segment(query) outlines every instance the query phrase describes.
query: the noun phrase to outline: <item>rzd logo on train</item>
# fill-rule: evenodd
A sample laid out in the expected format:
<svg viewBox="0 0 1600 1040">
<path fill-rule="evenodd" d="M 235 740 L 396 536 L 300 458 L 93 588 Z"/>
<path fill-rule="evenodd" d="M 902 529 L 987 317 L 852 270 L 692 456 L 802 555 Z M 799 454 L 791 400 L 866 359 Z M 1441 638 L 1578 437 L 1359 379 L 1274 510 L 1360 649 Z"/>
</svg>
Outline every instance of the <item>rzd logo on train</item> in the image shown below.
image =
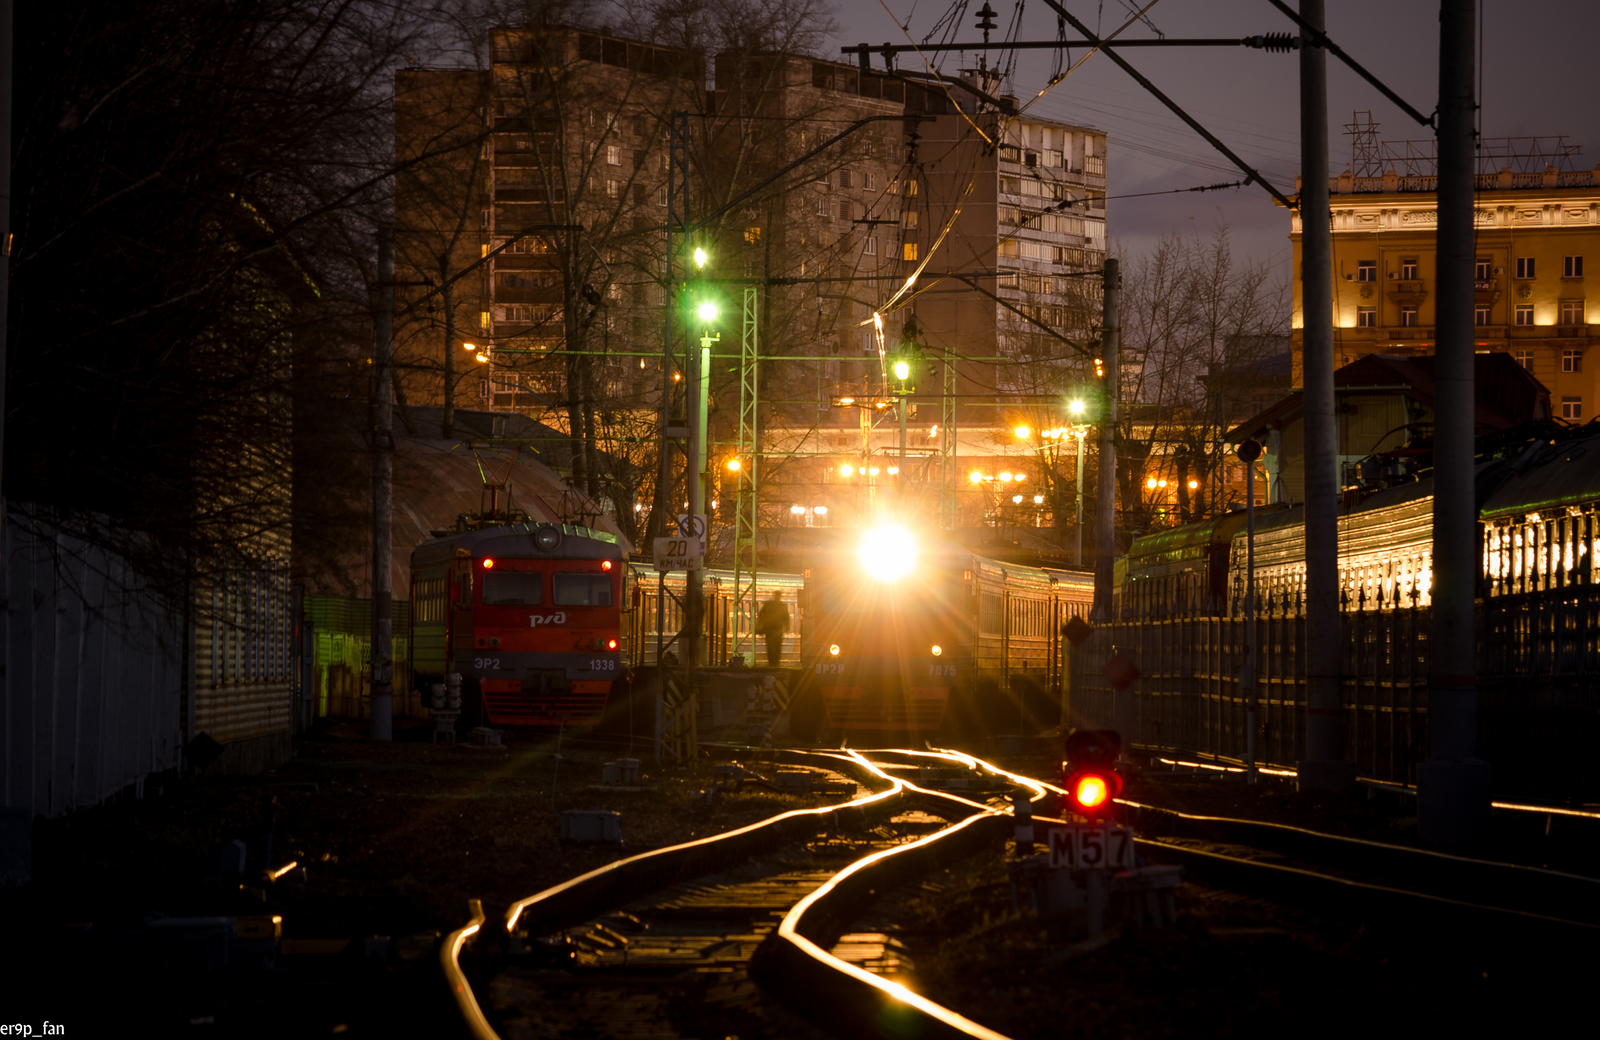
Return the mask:
<svg viewBox="0 0 1600 1040">
<path fill-rule="evenodd" d="M 561 625 L 566 623 L 567 617 L 564 612 L 558 612 L 550 615 L 530 615 L 530 627 L 537 627 L 544 623 L 546 625 L 551 624 Z"/>
</svg>

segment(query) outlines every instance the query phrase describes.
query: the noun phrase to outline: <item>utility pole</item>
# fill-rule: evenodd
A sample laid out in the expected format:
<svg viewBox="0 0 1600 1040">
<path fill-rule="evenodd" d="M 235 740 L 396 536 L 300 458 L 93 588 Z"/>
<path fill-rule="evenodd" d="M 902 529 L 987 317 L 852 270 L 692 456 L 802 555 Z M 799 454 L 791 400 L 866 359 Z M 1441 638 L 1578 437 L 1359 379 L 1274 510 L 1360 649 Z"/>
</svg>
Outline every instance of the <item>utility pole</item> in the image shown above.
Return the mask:
<svg viewBox="0 0 1600 1040">
<path fill-rule="evenodd" d="M 1092 620 L 1102 624 L 1112 620 L 1112 587 L 1115 554 L 1115 515 L 1117 491 L 1116 456 L 1118 399 L 1120 390 L 1119 349 L 1119 302 L 1120 280 L 1119 261 L 1112 258 L 1105 260 L 1103 270 L 1103 314 L 1101 336 L 1101 354 L 1104 388 L 1099 427 L 1099 459 L 1096 508 L 1096 566 Z"/>
<path fill-rule="evenodd" d="M 0 253 L 0 458 L 3 458 L 4 441 L 3 437 L 6 396 L 7 339 L 9 291 L 9 263 L 12 239 L 11 202 L 11 162 L 14 28 L 12 0 L 0 0 L 0 245 L 4 246 Z M 0 523 L 3 523 L 4 509 L 0 502 Z"/>
<path fill-rule="evenodd" d="M 1429 759 L 1418 768 L 1419 830 L 1425 841 L 1467 841 L 1486 830 L 1490 816 L 1489 765 L 1476 759 L 1475 618 L 1478 567 L 1476 506 L 1474 488 L 1474 415 L 1475 411 L 1473 309 L 1475 153 L 1474 146 L 1475 0 L 1442 0 L 1440 10 L 1439 85 L 1437 144 L 1438 163 L 1436 409 L 1434 433 L 1433 582 L 1429 705 Z"/>
<path fill-rule="evenodd" d="M 1081 568 L 1083 553 L 1084 491 L 1086 440 L 1087 429 L 1076 430 L 1076 467 L 1074 545 L 1073 565 Z"/>
<path fill-rule="evenodd" d="M 1328 139 L 1325 48 L 1307 42 L 1300 50 L 1302 185 L 1300 194 L 1302 338 L 1305 433 L 1305 519 L 1306 575 L 1305 626 L 1307 685 L 1307 760 L 1298 764 L 1298 787 L 1302 790 L 1340 790 L 1354 782 L 1354 763 L 1346 760 L 1340 700 L 1340 615 L 1338 597 L 1338 449 L 1334 408 L 1331 228 L 1328 173 Z M 1300 0 L 1300 16 L 1317 30 L 1325 29 L 1324 0 Z"/>
<path fill-rule="evenodd" d="M 392 740 L 393 681 L 392 658 L 392 519 L 393 497 L 392 472 L 392 366 L 395 265 L 394 227 L 387 225 L 378 230 L 378 281 L 376 299 L 374 362 L 375 413 L 372 434 L 373 456 L 372 492 L 373 502 L 371 674 L 371 699 L 370 738 L 378 742 Z"/>
<path fill-rule="evenodd" d="M 1246 703 L 1246 737 L 1245 758 L 1247 782 L 1253 784 L 1258 781 L 1257 742 L 1259 727 L 1259 701 L 1255 667 L 1257 656 L 1255 565 L 1255 465 L 1262 453 L 1262 445 L 1254 440 L 1248 440 L 1238 446 L 1237 453 L 1246 468 L 1246 568 L 1244 658 L 1239 677 L 1239 684 Z"/>
</svg>

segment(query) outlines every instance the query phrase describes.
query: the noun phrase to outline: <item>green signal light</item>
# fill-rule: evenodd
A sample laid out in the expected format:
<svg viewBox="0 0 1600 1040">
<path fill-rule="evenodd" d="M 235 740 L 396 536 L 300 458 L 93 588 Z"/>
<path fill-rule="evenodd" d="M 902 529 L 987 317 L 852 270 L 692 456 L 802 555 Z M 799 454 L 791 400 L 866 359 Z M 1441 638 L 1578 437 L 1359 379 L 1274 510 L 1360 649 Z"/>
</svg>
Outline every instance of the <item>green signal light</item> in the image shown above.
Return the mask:
<svg viewBox="0 0 1600 1040">
<path fill-rule="evenodd" d="M 699 305 L 698 314 L 702 321 L 711 322 L 717 319 L 719 312 L 718 306 L 712 302 L 704 302 Z"/>
<path fill-rule="evenodd" d="M 698 268 L 704 268 L 708 260 L 708 254 L 704 248 L 698 247 L 694 251 L 693 257 Z"/>
<path fill-rule="evenodd" d="M 904 381 L 909 379 L 911 369 L 909 363 L 903 361 L 899 361 L 894 364 L 893 370 L 895 377 L 899 380 Z"/>
</svg>

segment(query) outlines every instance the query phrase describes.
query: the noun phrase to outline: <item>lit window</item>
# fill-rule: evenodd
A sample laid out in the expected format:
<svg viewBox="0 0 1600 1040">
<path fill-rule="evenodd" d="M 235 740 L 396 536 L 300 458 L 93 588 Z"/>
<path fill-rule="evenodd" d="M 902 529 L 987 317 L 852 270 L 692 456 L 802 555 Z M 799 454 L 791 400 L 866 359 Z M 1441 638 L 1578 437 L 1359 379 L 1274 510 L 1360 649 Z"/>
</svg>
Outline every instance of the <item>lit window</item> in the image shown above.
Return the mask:
<svg viewBox="0 0 1600 1040">
<path fill-rule="evenodd" d="M 904 195 L 909 197 L 918 195 L 918 181 L 909 179 L 904 183 Z"/>
<path fill-rule="evenodd" d="M 1516 279 L 1535 279 L 1535 257 L 1518 257 L 1515 261 Z"/>
<path fill-rule="evenodd" d="M 1584 323 L 1584 300 L 1563 300 L 1560 305 L 1560 324 L 1565 325 L 1580 325 Z"/>
<path fill-rule="evenodd" d="M 1583 256 L 1564 256 L 1563 276 L 1569 278 L 1579 278 L 1583 276 Z"/>
<path fill-rule="evenodd" d="M 1533 309 L 1532 305 L 1517 305 L 1515 309 L 1515 324 L 1518 326 L 1531 326 L 1534 324 L 1533 315 Z"/>
<path fill-rule="evenodd" d="M 616 145 L 607 145 L 606 157 L 608 165 L 619 166 L 622 164 L 621 151 L 621 147 Z"/>
<path fill-rule="evenodd" d="M 747 243 L 756 244 L 760 242 L 761 238 L 761 228 L 758 226 L 747 227 L 743 237 Z"/>
<path fill-rule="evenodd" d="M 1562 418 L 1573 420 L 1582 419 L 1582 410 L 1581 397 L 1562 397 Z"/>
<path fill-rule="evenodd" d="M 1579 349 L 1567 349 L 1562 351 L 1562 371 L 1566 373 L 1576 373 L 1582 371 L 1582 361 L 1583 351 Z"/>
<path fill-rule="evenodd" d="M 918 259 L 917 250 L 917 244 L 913 242 L 909 242 L 903 244 L 903 259 L 909 261 L 914 261 Z"/>
<path fill-rule="evenodd" d="M 1361 307 L 1357 309 L 1357 327 L 1364 328 L 1371 328 L 1376 327 L 1377 323 L 1376 318 L 1376 308 L 1370 307 Z"/>
</svg>

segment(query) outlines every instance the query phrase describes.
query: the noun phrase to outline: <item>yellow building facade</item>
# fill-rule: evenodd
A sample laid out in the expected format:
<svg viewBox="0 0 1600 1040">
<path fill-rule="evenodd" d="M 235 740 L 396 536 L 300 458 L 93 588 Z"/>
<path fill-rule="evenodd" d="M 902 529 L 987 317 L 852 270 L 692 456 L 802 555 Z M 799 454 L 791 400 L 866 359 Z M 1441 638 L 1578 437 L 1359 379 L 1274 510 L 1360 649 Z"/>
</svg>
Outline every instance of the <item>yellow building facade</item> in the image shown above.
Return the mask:
<svg viewBox="0 0 1600 1040">
<path fill-rule="evenodd" d="M 1590 170 L 1517 173 L 1507 169 L 1477 176 L 1476 208 L 1475 323 L 1477 351 L 1509 353 L 1551 391 L 1552 415 L 1572 421 L 1588 421 L 1600 406 L 1600 356 L 1588 354 L 1600 337 L 1600 168 Z M 1332 224 L 1335 367 L 1371 354 L 1411 356 L 1435 353 L 1437 177 L 1401 176 L 1392 171 L 1381 177 L 1356 177 L 1348 173 L 1330 179 Z M 1291 213 L 1294 256 L 1293 383 L 1302 387 L 1301 217 Z M 1586 264 L 1596 285 L 1593 300 L 1587 298 Z"/>
</svg>

